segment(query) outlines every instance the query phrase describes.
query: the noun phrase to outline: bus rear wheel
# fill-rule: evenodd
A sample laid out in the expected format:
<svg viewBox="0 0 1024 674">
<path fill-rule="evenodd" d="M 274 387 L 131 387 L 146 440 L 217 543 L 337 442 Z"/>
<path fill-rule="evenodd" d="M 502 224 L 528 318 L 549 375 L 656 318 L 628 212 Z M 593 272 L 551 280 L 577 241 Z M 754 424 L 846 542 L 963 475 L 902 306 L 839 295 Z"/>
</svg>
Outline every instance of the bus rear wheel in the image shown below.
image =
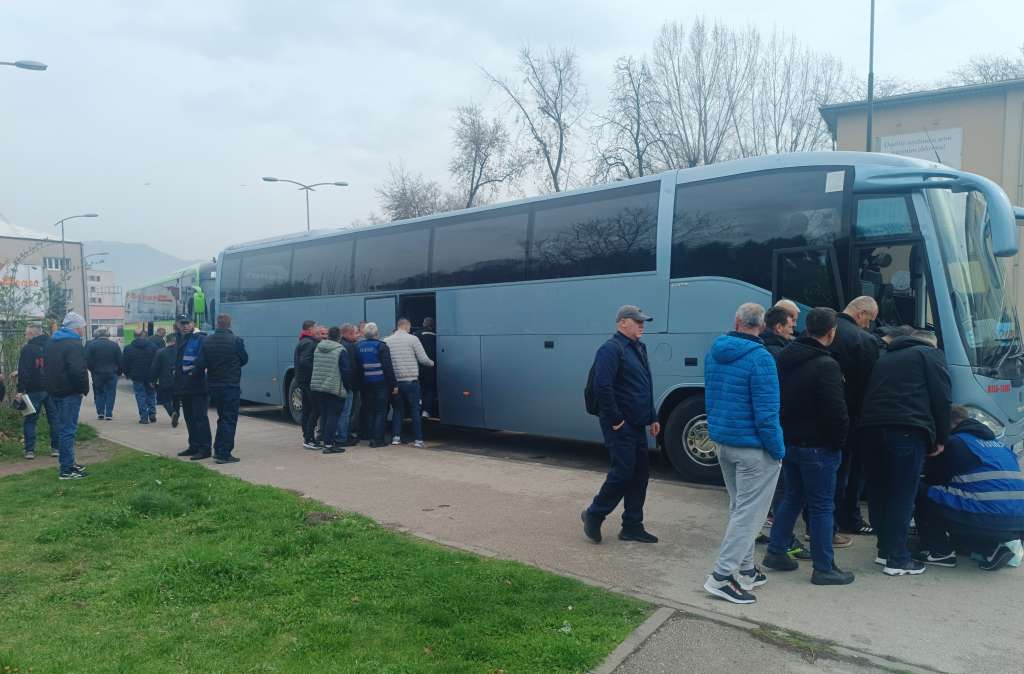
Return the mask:
<svg viewBox="0 0 1024 674">
<path fill-rule="evenodd" d="M 292 378 L 289 383 L 286 410 L 286 415 L 297 425 L 301 424 L 303 401 L 302 393 L 294 378 Z"/>
<path fill-rule="evenodd" d="M 667 457 L 677 472 L 689 481 L 700 483 L 721 484 L 722 479 L 717 456 L 717 447 L 708 434 L 707 420 L 703 396 L 695 395 L 681 401 L 670 413 L 663 431 L 663 443 Z"/>
</svg>

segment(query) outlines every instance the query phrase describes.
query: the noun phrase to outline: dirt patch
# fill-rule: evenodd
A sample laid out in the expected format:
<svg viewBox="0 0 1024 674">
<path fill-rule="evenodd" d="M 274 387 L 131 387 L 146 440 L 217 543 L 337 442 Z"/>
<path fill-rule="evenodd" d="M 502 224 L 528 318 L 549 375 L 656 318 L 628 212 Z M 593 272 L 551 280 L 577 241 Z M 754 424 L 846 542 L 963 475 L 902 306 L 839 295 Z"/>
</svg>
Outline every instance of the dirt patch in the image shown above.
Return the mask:
<svg viewBox="0 0 1024 674">
<path fill-rule="evenodd" d="M 340 514 L 334 512 L 320 511 L 311 511 L 305 517 L 305 523 L 310 526 L 314 526 L 339 519 L 340 518 Z"/>
</svg>

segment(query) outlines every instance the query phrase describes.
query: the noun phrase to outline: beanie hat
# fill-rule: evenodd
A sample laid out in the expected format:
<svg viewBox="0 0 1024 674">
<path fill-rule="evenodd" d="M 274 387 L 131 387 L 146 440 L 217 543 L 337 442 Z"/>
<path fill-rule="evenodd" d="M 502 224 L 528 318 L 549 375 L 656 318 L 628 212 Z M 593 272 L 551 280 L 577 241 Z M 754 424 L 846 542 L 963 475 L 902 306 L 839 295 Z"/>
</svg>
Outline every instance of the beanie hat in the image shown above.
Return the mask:
<svg viewBox="0 0 1024 674">
<path fill-rule="evenodd" d="M 62 322 L 62 327 L 72 329 L 84 328 L 86 324 L 85 318 L 75 312 L 71 311 L 67 313 Z"/>
</svg>

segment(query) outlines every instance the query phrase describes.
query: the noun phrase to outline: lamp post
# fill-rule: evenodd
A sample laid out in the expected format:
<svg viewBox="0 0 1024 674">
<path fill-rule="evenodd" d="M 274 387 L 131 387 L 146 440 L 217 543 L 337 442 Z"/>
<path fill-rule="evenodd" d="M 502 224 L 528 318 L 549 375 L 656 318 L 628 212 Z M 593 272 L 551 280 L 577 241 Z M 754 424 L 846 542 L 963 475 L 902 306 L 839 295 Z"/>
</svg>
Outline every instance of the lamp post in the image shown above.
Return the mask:
<svg viewBox="0 0 1024 674">
<path fill-rule="evenodd" d="M 866 152 L 872 152 L 873 140 L 872 136 L 874 85 L 873 58 L 874 50 L 875 0 L 871 0 L 870 9 L 869 57 L 868 87 L 867 98 L 866 144 Z"/>
<path fill-rule="evenodd" d="M 86 213 L 77 215 L 69 216 L 60 220 L 54 224 L 54 227 L 60 226 L 61 230 L 61 259 L 60 263 L 61 271 L 61 283 L 62 301 L 66 301 L 66 290 L 67 280 L 70 264 L 66 257 L 65 242 L 65 230 L 64 223 L 68 220 L 78 218 L 94 218 L 99 216 L 95 213 Z M 83 277 L 83 285 L 84 283 L 84 275 Z"/>
<path fill-rule="evenodd" d="M 331 186 L 346 187 L 350 184 L 344 181 L 328 182 L 324 182 L 306 185 L 302 183 L 291 180 L 272 177 L 263 177 L 262 180 L 266 182 L 287 182 L 295 185 L 305 192 L 307 231 L 308 233 L 310 229 L 309 191 L 315 191 L 314 188 L 322 186 Z"/>
<path fill-rule="evenodd" d="M 37 71 L 45 71 L 49 67 L 45 64 L 40 62 L 28 60 L 19 60 L 11 62 L 0 61 L 0 65 L 12 66 L 21 69 Z"/>
<path fill-rule="evenodd" d="M 84 261 L 89 259 L 89 258 L 102 256 L 109 255 L 109 252 L 98 252 L 83 256 L 83 263 L 86 268 L 91 268 L 91 264 Z M 95 263 L 97 264 L 101 264 L 105 262 L 104 260 L 100 260 Z"/>
</svg>

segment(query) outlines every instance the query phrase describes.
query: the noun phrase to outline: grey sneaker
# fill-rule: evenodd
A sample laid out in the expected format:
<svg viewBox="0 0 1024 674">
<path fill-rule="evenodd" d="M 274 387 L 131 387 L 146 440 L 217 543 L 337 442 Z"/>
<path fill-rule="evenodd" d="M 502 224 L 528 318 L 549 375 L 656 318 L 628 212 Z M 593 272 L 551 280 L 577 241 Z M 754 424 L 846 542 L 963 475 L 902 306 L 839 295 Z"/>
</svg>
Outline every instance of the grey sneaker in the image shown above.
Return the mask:
<svg viewBox="0 0 1024 674">
<path fill-rule="evenodd" d="M 74 480 L 83 479 L 86 477 L 86 473 L 75 470 L 72 470 L 65 473 L 59 473 L 59 480 Z"/>
<path fill-rule="evenodd" d="M 59 457 L 59 450 L 55 449 L 51 449 L 50 454 L 51 457 Z"/>
<path fill-rule="evenodd" d="M 416 440 L 414 443 L 414 447 L 417 448 L 424 448 L 425 446 L 424 442 L 421 440 Z"/>
<path fill-rule="evenodd" d="M 35 459 L 36 455 L 34 450 L 26 450 L 24 453 L 24 458 L 30 460 Z"/>
<path fill-rule="evenodd" d="M 402 441 L 400 436 L 394 436 L 391 443 L 393 445 L 401 445 Z"/>
</svg>

